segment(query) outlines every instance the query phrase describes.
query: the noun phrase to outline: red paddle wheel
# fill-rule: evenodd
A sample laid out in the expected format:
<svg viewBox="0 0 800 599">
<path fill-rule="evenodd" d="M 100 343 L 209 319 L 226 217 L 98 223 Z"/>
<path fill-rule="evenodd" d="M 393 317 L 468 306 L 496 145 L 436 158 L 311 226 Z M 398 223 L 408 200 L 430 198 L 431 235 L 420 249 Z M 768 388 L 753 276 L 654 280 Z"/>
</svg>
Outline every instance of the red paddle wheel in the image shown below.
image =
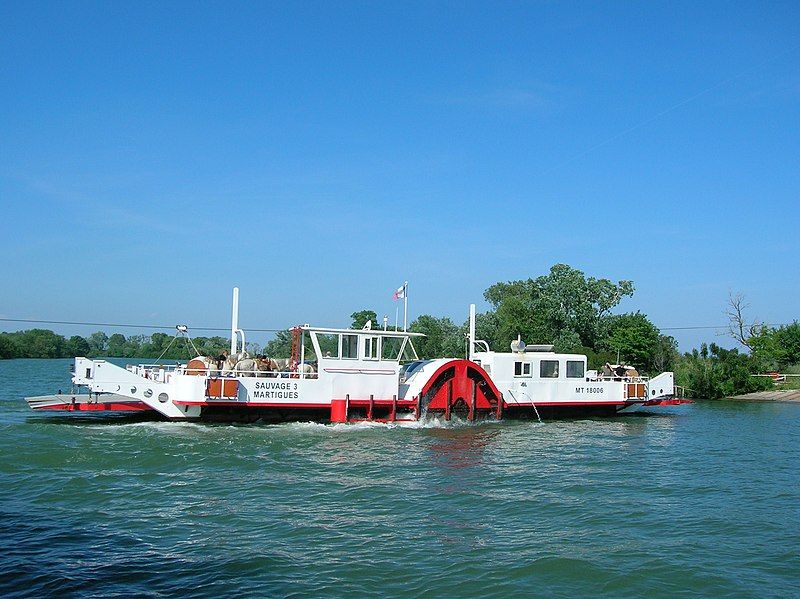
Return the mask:
<svg viewBox="0 0 800 599">
<path fill-rule="evenodd" d="M 419 397 L 422 411 L 444 413 L 446 421 L 450 419 L 452 413 L 463 415 L 469 420 L 473 420 L 480 414 L 494 413 L 498 418 L 502 418 L 503 403 L 502 396 L 487 373 L 477 364 L 468 360 L 453 360 L 444 364 L 435 372 L 424 386 Z"/>
</svg>

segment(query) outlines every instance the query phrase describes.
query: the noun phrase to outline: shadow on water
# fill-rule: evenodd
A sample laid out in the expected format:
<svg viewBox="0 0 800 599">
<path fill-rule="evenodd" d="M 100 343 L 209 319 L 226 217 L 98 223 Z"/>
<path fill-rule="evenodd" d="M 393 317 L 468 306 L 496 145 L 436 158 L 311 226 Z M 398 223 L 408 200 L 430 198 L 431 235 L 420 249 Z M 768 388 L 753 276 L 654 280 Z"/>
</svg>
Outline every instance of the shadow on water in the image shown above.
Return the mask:
<svg viewBox="0 0 800 599">
<path fill-rule="evenodd" d="M 628 412 L 619 414 L 609 419 L 612 420 L 624 421 L 626 419 L 648 418 L 659 419 L 671 419 L 680 417 L 682 415 L 674 412 L 667 412 L 663 411 L 659 412 L 641 411 L 642 412 L 637 411 L 635 412 Z"/>
<path fill-rule="evenodd" d="M 145 422 L 152 422 L 165 421 L 161 416 L 153 412 L 145 411 L 135 412 L 117 414 L 83 414 L 78 416 L 74 415 L 31 415 L 26 418 L 26 424 L 48 424 L 81 426 L 90 425 L 94 426 L 101 425 L 118 425 Z"/>
<path fill-rule="evenodd" d="M 149 411 L 110 414 L 106 413 L 54 415 L 32 414 L 25 419 L 28 424 L 49 424 L 78 426 L 91 425 L 106 425 L 111 426 L 145 422 L 169 422 L 156 413 Z M 533 418 L 509 419 L 502 422 L 481 422 L 474 424 L 464 422 L 462 426 L 425 427 L 431 434 L 445 440 L 455 441 L 469 439 L 471 443 L 488 434 L 489 439 L 498 433 L 497 427 L 514 423 L 534 422 Z M 577 422 L 589 420 L 612 422 L 622 422 L 643 419 L 674 419 L 682 415 L 672 412 L 637 411 L 618 414 L 614 416 L 602 417 L 591 416 L 554 419 L 545 419 L 545 423 L 554 421 L 567 422 Z M 287 425 L 291 423 L 276 423 L 263 421 L 249 422 L 238 422 L 208 421 L 200 420 L 193 423 L 208 427 L 225 426 L 233 426 L 247 428 L 258 428 Z M 475 430 L 482 430 L 481 435 L 475 435 Z M 401 428 L 402 425 L 385 428 Z M 488 423 L 492 429 L 485 428 Z"/>
</svg>

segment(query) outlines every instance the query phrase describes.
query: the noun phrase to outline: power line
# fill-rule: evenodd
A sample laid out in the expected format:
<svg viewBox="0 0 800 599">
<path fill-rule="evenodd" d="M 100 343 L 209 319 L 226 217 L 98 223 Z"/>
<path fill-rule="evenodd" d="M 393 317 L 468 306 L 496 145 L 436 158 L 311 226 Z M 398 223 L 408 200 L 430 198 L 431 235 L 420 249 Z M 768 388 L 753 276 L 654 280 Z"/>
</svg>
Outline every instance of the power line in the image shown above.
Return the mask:
<svg viewBox="0 0 800 599">
<path fill-rule="evenodd" d="M 720 326 L 696 326 L 674 327 L 660 327 L 659 329 L 660 331 L 683 330 L 712 330 L 727 329 L 729 325 L 724 325 Z"/>
<path fill-rule="evenodd" d="M 156 329 L 171 330 L 175 328 L 175 325 L 156 325 L 136 324 L 69 321 L 26 319 L 4 318 L 0 318 L 0 322 L 9 322 L 39 324 L 52 324 L 82 326 L 95 326 L 125 328 L 148 329 Z M 658 327 L 662 331 L 699 330 L 715 330 L 728 329 L 730 325 L 708 326 L 704 325 L 700 326 Z M 199 331 L 228 332 L 231 328 L 223 327 L 201 327 L 191 326 L 190 329 Z M 273 333 L 282 331 L 288 329 L 264 328 L 248 328 L 247 330 L 251 332 L 258 332 Z M 788 326 L 788 323 L 758 323 L 766 326 L 775 327 Z"/>
<path fill-rule="evenodd" d="M 52 324 L 82 326 L 95 326 L 125 328 L 150 329 L 162 329 L 171 330 L 175 328 L 175 325 L 155 325 L 116 323 L 69 321 L 26 319 L 0 318 L 1 322 L 10 322 L 40 324 Z M 191 326 L 190 330 L 207 331 L 230 331 L 230 328 L 210 327 L 199 327 Z M 278 332 L 285 329 L 259 328 L 247 329 L 252 332 Z"/>
<path fill-rule="evenodd" d="M 695 326 L 673 327 L 661 327 L 658 329 L 662 331 L 679 330 L 704 330 L 702 329 L 711 330 L 728 329 L 730 325 L 723 325 L 719 326 Z M 757 323 L 760 325 L 774 327 L 788 326 L 789 323 Z"/>
</svg>

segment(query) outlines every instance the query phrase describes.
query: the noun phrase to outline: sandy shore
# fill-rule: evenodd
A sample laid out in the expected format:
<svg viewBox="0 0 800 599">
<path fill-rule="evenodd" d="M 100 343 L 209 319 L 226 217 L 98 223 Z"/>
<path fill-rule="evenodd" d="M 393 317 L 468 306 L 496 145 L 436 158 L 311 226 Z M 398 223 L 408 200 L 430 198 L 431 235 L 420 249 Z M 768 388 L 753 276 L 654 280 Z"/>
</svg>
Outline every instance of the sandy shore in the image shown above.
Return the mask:
<svg viewBox="0 0 800 599">
<path fill-rule="evenodd" d="M 765 391 L 733 396 L 725 399 L 734 400 L 770 401 L 785 402 L 800 402 L 800 390 L 776 390 L 774 391 Z"/>
</svg>

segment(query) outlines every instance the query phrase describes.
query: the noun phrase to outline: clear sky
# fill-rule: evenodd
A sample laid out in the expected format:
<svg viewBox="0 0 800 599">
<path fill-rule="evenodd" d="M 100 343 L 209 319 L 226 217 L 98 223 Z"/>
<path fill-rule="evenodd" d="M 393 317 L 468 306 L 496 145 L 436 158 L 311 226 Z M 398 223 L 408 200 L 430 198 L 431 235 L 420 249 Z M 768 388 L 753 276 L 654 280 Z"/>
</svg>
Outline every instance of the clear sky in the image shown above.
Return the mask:
<svg viewBox="0 0 800 599">
<path fill-rule="evenodd" d="M 465 320 L 468 306 L 492 283 L 545 274 L 553 263 L 565 262 L 593 276 L 633 280 L 638 291 L 619 310 L 644 310 L 659 327 L 721 324 L 729 290 L 747 294 L 753 316 L 768 322 L 788 322 L 800 316 L 800 2 L 716 2 L 336 3 L 0 2 L 0 206 L 2 210 L 0 317 L 87 321 L 227 326 L 232 285 L 241 287 L 241 324 L 246 328 L 347 324 L 350 312 L 367 307 L 394 317 L 393 290 L 408 279 L 411 317 L 425 312 Z M 672 331 L 686 350 L 703 340 L 720 340 L 713 331 Z M 60 332 L 87 334 L 96 328 L 53 327 Z M 0 323 L 7 330 L 33 326 Z"/>
</svg>

